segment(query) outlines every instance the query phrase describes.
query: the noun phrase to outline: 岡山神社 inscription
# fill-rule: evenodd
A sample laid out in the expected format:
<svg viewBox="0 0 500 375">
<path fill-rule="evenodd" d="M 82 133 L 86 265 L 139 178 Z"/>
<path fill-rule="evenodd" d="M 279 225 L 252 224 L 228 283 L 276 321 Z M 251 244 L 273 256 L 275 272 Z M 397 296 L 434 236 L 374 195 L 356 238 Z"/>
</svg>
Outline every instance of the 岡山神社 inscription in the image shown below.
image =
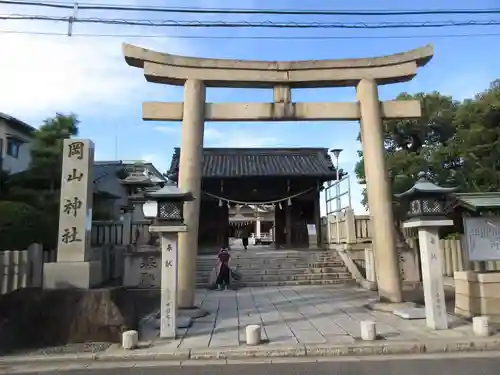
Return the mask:
<svg viewBox="0 0 500 375">
<path fill-rule="evenodd" d="M 87 261 L 90 256 L 89 248 L 90 244 L 90 229 L 87 223 L 91 221 L 92 211 L 92 178 L 91 174 L 94 156 L 94 144 L 89 140 L 82 140 L 66 139 L 64 143 L 61 190 L 59 230 L 58 261 L 66 262 L 79 261 Z"/>
</svg>

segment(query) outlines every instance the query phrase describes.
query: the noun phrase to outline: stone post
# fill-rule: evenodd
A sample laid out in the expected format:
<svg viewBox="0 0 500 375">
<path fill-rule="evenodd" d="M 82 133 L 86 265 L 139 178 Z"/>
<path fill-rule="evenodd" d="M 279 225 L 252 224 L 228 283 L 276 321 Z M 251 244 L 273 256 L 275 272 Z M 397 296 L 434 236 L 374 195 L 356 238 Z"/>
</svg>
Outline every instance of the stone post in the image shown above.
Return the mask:
<svg viewBox="0 0 500 375">
<path fill-rule="evenodd" d="M 94 147 L 93 142 L 87 139 L 64 139 L 61 189 L 57 263 L 45 263 L 44 274 L 44 288 L 75 288 L 88 289 L 101 283 L 102 279 L 101 261 L 97 259 L 92 259 L 90 243 L 91 238 L 93 183 L 92 172 L 94 157 Z"/>
<path fill-rule="evenodd" d="M 439 243 L 438 227 L 441 226 L 453 224 L 452 220 L 441 220 L 432 223 L 434 226 L 422 226 L 418 227 L 420 251 L 422 274 L 424 294 L 426 322 L 428 327 L 435 330 L 443 330 L 448 329 L 448 325 L 444 291 L 444 286 L 442 272 L 442 264 L 441 253 Z"/>
<path fill-rule="evenodd" d="M 361 136 L 364 156 L 369 210 L 372 218 L 373 238 L 373 247 L 375 259 L 377 280 L 379 295 L 382 300 L 398 303 L 402 301 L 402 294 L 395 235 L 393 228 L 394 223 L 392 205 L 391 189 L 389 182 L 385 160 L 383 129 L 377 85 L 375 81 L 368 79 L 362 79 L 357 86 L 357 98 L 359 102 L 360 112 Z"/>
<path fill-rule="evenodd" d="M 161 240 L 161 294 L 160 317 L 160 338 L 176 339 L 176 329 L 179 328 L 178 315 L 178 303 L 177 299 L 178 283 L 178 235 L 187 232 L 187 226 L 183 225 L 177 225 L 173 226 L 165 225 L 155 225 L 150 227 L 150 231 L 159 233 Z"/>
<path fill-rule="evenodd" d="M 357 242 L 356 233 L 356 219 L 353 208 L 348 208 L 345 210 L 344 219 L 344 223 L 346 234 L 346 243 L 351 244 L 353 244 Z"/>
<path fill-rule="evenodd" d="M 365 265 L 366 280 L 372 283 L 376 282 L 376 272 L 375 268 L 373 252 L 371 248 L 368 247 L 364 249 Z"/>
<path fill-rule="evenodd" d="M 190 231 L 179 233 L 178 274 L 178 302 L 180 308 L 194 308 L 194 303 L 196 276 L 196 265 L 198 250 L 198 238 L 201 192 L 201 181 L 203 146 L 205 97 L 205 87 L 202 81 L 193 79 L 185 81 L 182 129 L 181 134 L 181 146 L 178 185 L 180 189 L 191 192 L 195 199 L 184 203 L 184 222 Z"/>
<path fill-rule="evenodd" d="M 132 243 L 132 214 L 129 212 L 125 212 L 121 215 L 120 220 L 122 224 L 122 244 L 126 246 Z"/>
<path fill-rule="evenodd" d="M 261 233 L 261 218 L 259 217 L 256 218 L 255 236 L 258 239 L 260 239 Z"/>
</svg>

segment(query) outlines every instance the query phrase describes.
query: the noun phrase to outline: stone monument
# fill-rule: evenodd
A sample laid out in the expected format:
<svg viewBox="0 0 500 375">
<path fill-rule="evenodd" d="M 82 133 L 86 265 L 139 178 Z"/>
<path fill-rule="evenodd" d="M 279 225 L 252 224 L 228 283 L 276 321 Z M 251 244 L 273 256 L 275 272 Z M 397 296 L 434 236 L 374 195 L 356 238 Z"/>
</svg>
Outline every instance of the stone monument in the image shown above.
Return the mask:
<svg viewBox="0 0 500 375">
<path fill-rule="evenodd" d="M 57 252 L 57 262 L 44 264 L 44 289 L 60 289 L 69 288 L 88 289 L 101 284 L 102 280 L 101 260 L 92 258 L 90 242 L 91 237 L 93 185 L 92 172 L 94 157 L 94 145 L 92 141 L 87 139 L 65 139 L 64 143 L 62 169 L 58 245 Z"/>
</svg>

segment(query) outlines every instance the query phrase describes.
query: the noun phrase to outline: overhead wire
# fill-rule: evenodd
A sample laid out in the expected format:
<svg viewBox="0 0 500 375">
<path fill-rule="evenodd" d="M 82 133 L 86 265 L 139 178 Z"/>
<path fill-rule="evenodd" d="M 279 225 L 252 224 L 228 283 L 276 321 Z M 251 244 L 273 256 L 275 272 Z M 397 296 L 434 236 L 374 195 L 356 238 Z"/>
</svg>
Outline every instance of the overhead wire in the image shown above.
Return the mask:
<svg viewBox="0 0 500 375">
<path fill-rule="evenodd" d="M 53 1 L 36 1 L 14 0 L 0 0 L 0 4 L 17 5 L 39 7 L 65 9 L 73 9 L 76 3 L 79 9 L 84 10 L 109 10 L 143 12 L 181 13 L 202 14 L 241 14 L 284 15 L 308 15 L 327 16 L 331 15 L 342 16 L 390 16 L 413 15 L 468 15 L 491 14 L 500 14 L 500 8 L 480 9 L 435 9 L 413 10 L 332 10 L 310 9 L 273 9 L 267 8 L 256 9 L 234 8 L 213 8 L 191 7 L 170 7 L 148 6 L 134 6 L 119 4 L 107 4 Z"/>
<path fill-rule="evenodd" d="M 412 28 L 433 28 L 454 27 L 487 26 L 496 26 L 500 25 L 500 20 L 474 21 L 454 21 L 436 22 L 432 21 L 422 22 L 385 22 L 373 23 L 357 22 L 353 23 L 339 22 L 328 23 L 312 22 L 282 22 L 264 21 L 260 22 L 248 21 L 199 21 L 195 20 L 189 21 L 165 20 L 135 19 L 121 19 L 99 18 L 95 17 L 85 18 L 70 16 L 66 17 L 56 16 L 13 14 L 8 15 L 0 15 L 0 20 L 27 20 L 97 24 L 120 25 L 154 27 L 171 27 L 194 28 L 270 28 L 303 29 L 389 29 Z"/>
<path fill-rule="evenodd" d="M 270 35 L 266 36 L 247 36 L 229 35 L 225 36 L 195 35 L 172 35 L 150 34 L 116 34 L 94 33 L 73 33 L 72 36 L 77 37 L 112 38 L 154 38 L 177 39 L 211 39 L 215 40 L 220 39 L 263 40 L 331 40 L 354 39 L 407 39 L 430 38 L 463 38 L 486 37 L 499 37 L 500 33 L 454 34 L 433 34 L 411 35 L 390 35 L 376 36 L 372 35 L 354 36 L 327 36 L 323 35 L 319 36 L 274 36 Z M 28 35 L 51 36 L 67 36 L 67 33 L 26 31 L 20 30 L 10 30 L 0 29 L 0 34 L 15 34 Z"/>
</svg>

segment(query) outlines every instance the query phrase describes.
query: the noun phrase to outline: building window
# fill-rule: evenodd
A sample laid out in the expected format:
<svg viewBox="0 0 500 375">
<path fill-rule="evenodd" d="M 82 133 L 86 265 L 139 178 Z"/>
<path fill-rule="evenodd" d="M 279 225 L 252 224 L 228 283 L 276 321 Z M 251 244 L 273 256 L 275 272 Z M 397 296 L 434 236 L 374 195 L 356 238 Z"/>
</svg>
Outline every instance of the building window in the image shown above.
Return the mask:
<svg viewBox="0 0 500 375">
<path fill-rule="evenodd" d="M 17 158 L 19 157 L 19 153 L 21 144 L 22 143 L 17 140 L 13 139 L 8 139 L 7 141 L 6 154 L 12 157 Z"/>
</svg>

